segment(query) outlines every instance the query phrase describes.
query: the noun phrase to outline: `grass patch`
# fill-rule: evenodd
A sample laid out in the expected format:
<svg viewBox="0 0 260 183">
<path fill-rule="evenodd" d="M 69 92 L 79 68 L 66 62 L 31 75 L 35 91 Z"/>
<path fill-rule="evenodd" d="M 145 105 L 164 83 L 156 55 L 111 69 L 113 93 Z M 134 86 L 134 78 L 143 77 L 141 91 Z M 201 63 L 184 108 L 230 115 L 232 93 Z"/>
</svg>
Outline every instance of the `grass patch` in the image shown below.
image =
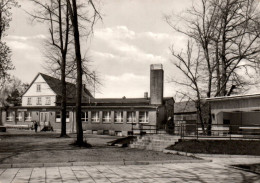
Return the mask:
<svg viewBox="0 0 260 183">
<path fill-rule="evenodd" d="M 121 161 L 151 161 L 158 160 L 156 161 L 175 160 L 190 160 L 195 158 L 190 157 L 168 154 L 161 152 L 141 150 L 140 149 L 122 148 L 114 146 L 107 146 L 107 142 L 114 141 L 119 138 L 115 136 L 84 134 L 84 141 L 86 141 L 93 146 L 90 148 L 83 148 L 76 145 L 68 145 L 75 142 L 76 138 L 76 134 L 69 134 L 71 138 L 58 138 L 60 134 L 51 132 L 43 132 L 35 133 L 32 131 L 12 131 L 5 135 L 0 135 L 0 164 L 19 163 L 42 163 L 65 162 L 98 162 Z M 120 143 L 123 143 L 122 139 Z"/>
<path fill-rule="evenodd" d="M 93 147 L 92 146 L 91 144 L 87 143 L 87 141 L 83 141 L 82 143 L 77 142 L 79 141 L 75 141 L 71 144 L 70 145 L 78 147 L 89 148 Z"/>
<path fill-rule="evenodd" d="M 216 154 L 222 154 L 243 155 L 260 155 L 260 141 L 256 141 L 238 140 L 186 140 L 179 142 L 176 144 L 168 147 L 167 149 L 169 150 L 173 150 L 192 153 Z"/>
<path fill-rule="evenodd" d="M 129 144 L 137 138 L 134 136 L 129 136 L 127 137 L 126 137 L 114 140 L 107 143 L 109 145 L 113 146 L 117 144 L 122 144 L 122 147 L 128 147 Z"/>
</svg>

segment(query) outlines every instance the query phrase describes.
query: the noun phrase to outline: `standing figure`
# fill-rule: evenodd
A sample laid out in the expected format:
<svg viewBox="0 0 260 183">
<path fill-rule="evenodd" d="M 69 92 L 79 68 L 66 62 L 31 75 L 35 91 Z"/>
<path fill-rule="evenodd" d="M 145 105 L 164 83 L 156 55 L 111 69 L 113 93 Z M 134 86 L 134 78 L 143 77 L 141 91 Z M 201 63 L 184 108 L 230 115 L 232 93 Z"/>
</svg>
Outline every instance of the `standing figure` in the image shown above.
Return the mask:
<svg viewBox="0 0 260 183">
<path fill-rule="evenodd" d="M 34 128 L 36 133 L 37 133 L 38 125 L 38 124 L 35 120 L 34 124 Z"/>
</svg>

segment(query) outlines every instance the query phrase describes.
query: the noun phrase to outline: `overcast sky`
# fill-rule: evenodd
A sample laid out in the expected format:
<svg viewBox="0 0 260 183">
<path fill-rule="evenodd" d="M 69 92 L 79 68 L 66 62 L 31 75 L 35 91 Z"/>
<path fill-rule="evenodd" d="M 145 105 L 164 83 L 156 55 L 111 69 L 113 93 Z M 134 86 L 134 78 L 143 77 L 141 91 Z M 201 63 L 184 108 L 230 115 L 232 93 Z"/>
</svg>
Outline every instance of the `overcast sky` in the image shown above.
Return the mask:
<svg viewBox="0 0 260 183">
<path fill-rule="evenodd" d="M 99 73 L 101 77 L 103 85 L 101 88 L 101 93 L 97 93 L 96 97 L 108 98 L 109 97 L 143 97 L 143 93 L 147 91 L 150 92 L 149 87 L 149 74 L 150 64 L 155 64 L 159 63 L 163 64 L 165 75 L 165 85 L 164 96 L 174 96 L 176 89 L 175 85 L 167 83 L 168 78 L 173 77 L 177 77 L 176 71 L 170 62 L 171 56 L 168 48 L 173 44 L 180 48 L 186 43 L 183 37 L 175 33 L 164 20 L 163 15 L 173 12 L 178 13 L 191 5 L 192 0 L 101 0 L 100 6 L 103 17 L 103 22 L 96 25 L 90 47 L 83 48 L 88 51 L 88 56 L 92 62 L 92 69 Z M 31 11 L 34 7 L 26 0 L 19 0 L 21 7 L 20 9 L 14 9 L 10 30 L 8 32 L 8 36 L 4 38 L 13 51 L 12 57 L 13 63 L 16 69 L 12 73 L 24 82 L 31 82 L 38 72 L 46 73 L 43 67 L 45 58 L 42 53 L 44 39 L 48 36 L 47 26 L 39 24 L 30 24 L 29 17 L 23 10 Z"/>
</svg>

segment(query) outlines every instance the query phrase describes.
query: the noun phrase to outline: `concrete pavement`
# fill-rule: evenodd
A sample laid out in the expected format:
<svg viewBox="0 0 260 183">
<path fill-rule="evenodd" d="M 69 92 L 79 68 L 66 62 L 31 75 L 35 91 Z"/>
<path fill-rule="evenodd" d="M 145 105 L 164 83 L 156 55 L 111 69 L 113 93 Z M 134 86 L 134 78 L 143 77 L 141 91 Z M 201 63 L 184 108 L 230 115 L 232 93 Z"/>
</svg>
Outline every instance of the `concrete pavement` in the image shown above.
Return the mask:
<svg viewBox="0 0 260 183">
<path fill-rule="evenodd" d="M 228 165 L 235 163 L 260 163 L 260 158 L 246 158 L 239 160 L 241 158 L 214 158 L 213 162 L 203 163 L 183 163 L 156 165 L 130 165 L 126 166 L 118 165 L 106 165 L 84 166 L 58 167 L 27 168 L 20 168 L 0 169 L 0 183 L 21 183 L 28 182 L 37 183 L 44 182 L 48 183 L 59 182 L 65 182 L 72 183 L 76 182 L 97 183 L 124 183 L 135 183 L 154 182 L 158 183 L 187 182 L 225 182 L 230 183 L 251 182 L 260 183 L 260 176 L 256 174 L 231 168 Z"/>
</svg>

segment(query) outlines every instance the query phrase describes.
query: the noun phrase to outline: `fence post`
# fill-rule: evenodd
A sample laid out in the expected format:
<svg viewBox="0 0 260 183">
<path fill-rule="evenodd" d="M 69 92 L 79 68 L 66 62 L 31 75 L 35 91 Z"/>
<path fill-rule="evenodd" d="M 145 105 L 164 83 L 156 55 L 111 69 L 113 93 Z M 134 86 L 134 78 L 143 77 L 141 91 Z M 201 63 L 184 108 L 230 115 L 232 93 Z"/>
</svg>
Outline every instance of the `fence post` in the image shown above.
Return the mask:
<svg viewBox="0 0 260 183">
<path fill-rule="evenodd" d="M 183 127 L 182 126 L 182 122 L 180 125 L 180 131 L 181 139 L 183 139 L 182 129 Z"/>
<path fill-rule="evenodd" d="M 198 141 L 198 123 L 196 121 L 196 135 Z"/>
<path fill-rule="evenodd" d="M 231 128 L 231 124 L 229 124 L 229 128 L 230 138 L 231 141 L 231 130 L 232 132 Z"/>
<path fill-rule="evenodd" d="M 183 125 L 185 124 L 181 124 L 181 129 L 182 139 L 184 139 L 184 126 Z"/>
</svg>

